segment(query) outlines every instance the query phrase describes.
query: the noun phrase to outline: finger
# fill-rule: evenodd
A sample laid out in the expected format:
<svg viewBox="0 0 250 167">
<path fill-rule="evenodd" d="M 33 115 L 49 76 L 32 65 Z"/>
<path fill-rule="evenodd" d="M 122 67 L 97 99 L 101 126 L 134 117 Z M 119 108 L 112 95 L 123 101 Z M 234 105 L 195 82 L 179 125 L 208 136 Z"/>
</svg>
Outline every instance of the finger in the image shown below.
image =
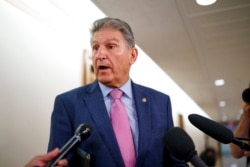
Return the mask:
<svg viewBox="0 0 250 167">
<path fill-rule="evenodd" d="M 43 161 L 43 156 L 41 155 L 34 157 L 29 163 L 24 166 L 27 167 L 40 167 L 45 166 L 46 163 Z"/>
<path fill-rule="evenodd" d="M 68 165 L 68 161 L 65 159 L 60 160 L 57 164 L 57 167 L 66 167 Z"/>
<path fill-rule="evenodd" d="M 48 162 L 54 158 L 59 154 L 59 150 L 60 149 L 56 148 L 55 149 L 49 152 L 48 152 L 46 156 L 45 155 L 43 160 L 47 162 Z"/>
<path fill-rule="evenodd" d="M 249 151 L 245 151 L 244 154 L 246 156 L 250 156 L 250 152 Z"/>
</svg>

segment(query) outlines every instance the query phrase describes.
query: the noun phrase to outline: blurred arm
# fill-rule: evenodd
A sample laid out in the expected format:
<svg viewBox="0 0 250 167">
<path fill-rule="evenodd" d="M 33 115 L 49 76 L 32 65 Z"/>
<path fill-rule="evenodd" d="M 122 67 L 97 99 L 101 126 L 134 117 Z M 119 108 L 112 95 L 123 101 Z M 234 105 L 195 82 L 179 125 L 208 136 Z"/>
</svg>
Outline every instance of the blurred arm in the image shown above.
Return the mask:
<svg viewBox="0 0 250 167">
<path fill-rule="evenodd" d="M 243 108 L 242 106 L 243 112 L 243 113 L 239 123 L 238 124 L 234 132 L 234 136 L 237 137 L 242 137 L 247 138 L 249 137 L 250 125 L 250 105 L 246 103 L 243 103 Z M 241 149 L 241 148 L 236 145 L 232 143 L 230 143 L 230 145 L 231 153 L 234 158 L 240 158 L 245 155 L 248 156 L 250 156 L 250 151 L 245 151 Z"/>
</svg>

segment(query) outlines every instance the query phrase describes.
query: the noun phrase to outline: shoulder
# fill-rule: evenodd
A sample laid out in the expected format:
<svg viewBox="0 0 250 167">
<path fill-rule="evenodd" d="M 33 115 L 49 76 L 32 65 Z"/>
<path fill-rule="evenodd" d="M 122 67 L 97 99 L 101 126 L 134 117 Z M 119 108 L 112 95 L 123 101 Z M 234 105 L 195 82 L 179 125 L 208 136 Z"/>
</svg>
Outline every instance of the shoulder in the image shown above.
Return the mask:
<svg viewBox="0 0 250 167">
<path fill-rule="evenodd" d="M 133 91 L 139 91 L 143 93 L 154 95 L 161 96 L 169 97 L 169 95 L 164 93 L 160 91 L 146 86 L 132 82 L 132 87 Z"/>
<path fill-rule="evenodd" d="M 87 94 L 91 93 L 94 89 L 98 87 L 98 84 L 95 82 L 88 84 L 77 87 L 64 92 L 57 95 L 57 97 L 64 97 L 75 96 Z"/>
</svg>

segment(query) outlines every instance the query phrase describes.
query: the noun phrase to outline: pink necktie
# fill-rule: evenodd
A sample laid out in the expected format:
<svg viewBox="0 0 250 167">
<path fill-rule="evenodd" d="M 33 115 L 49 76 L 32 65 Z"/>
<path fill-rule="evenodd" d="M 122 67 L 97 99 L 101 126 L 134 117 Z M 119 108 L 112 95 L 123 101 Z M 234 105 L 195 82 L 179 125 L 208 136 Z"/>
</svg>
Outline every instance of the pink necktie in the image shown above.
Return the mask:
<svg viewBox="0 0 250 167">
<path fill-rule="evenodd" d="M 111 107 L 111 120 L 113 127 L 118 143 L 123 159 L 125 166 L 126 167 L 134 167 L 135 165 L 135 153 L 132 135 L 131 132 L 127 114 L 124 106 L 122 102 L 121 101 L 121 97 L 123 93 L 121 90 L 117 89 L 113 89 L 110 93 L 111 96 L 113 100 Z"/>
</svg>

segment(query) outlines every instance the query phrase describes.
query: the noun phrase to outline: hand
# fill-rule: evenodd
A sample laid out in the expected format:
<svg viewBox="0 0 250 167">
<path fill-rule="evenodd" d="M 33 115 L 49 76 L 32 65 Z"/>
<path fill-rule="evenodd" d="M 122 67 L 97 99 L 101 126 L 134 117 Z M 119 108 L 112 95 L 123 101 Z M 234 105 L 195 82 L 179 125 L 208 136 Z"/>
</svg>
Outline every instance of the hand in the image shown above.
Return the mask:
<svg viewBox="0 0 250 167">
<path fill-rule="evenodd" d="M 244 102 L 242 107 L 243 111 L 243 114 L 248 117 L 250 117 L 250 104 Z"/>
<path fill-rule="evenodd" d="M 250 156 L 250 151 L 245 151 L 244 154 L 246 156 Z"/>
<path fill-rule="evenodd" d="M 46 154 L 42 155 L 35 156 L 25 167 L 45 167 L 47 164 L 49 162 L 59 154 L 59 150 L 60 149 L 56 148 L 55 149 Z M 68 165 L 68 161 L 65 159 L 63 159 L 59 161 L 56 167 L 66 167 Z"/>
</svg>

